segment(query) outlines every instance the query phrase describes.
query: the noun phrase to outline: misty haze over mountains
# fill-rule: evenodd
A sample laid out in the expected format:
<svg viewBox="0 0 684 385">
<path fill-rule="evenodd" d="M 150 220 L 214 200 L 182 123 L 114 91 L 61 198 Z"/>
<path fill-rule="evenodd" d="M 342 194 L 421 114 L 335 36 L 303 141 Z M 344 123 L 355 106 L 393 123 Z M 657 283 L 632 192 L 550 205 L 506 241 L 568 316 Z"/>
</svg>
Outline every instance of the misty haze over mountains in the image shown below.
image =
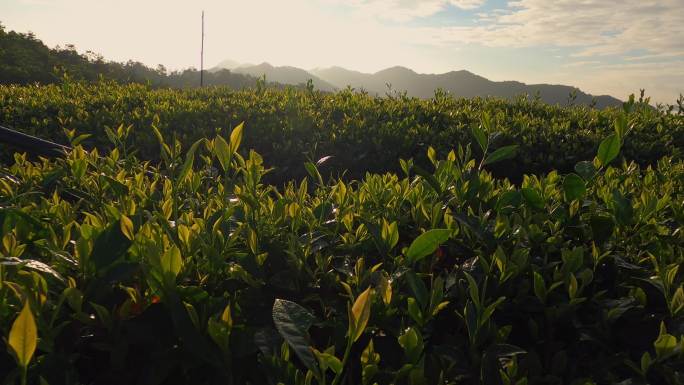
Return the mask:
<svg viewBox="0 0 684 385">
<path fill-rule="evenodd" d="M 213 70 L 228 69 L 236 73 L 260 77 L 264 75 L 268 81 L 295 85 L 305 83 L 311 79 L 315 88 L 324 91 L 333 91 L 350 86 L 358 90 L 362 89 L 374 95 L 384 95 L 389 91 L 388 84 L 395 91 L 406 91 L 409 96 L 428 98 L 434 96 L 434 91 L 440 88 L 458 97 L 492 96 L 506 98 L 512 98 L 525 93 L 532 97 L 538 94 L 542 101 L 551 104 L 567 105 L 571 93 L 575 92 L 575 104 L 591 105 L 594 101 L 597 108 L 620 105 L 621 101 L 609 95 L 594 96 L 583 92 L 575 87 L 563 85 L 539 84 L 527 84 L 515 81 L 492 81 L 465 70 L 453 71 L 441 74 L 422 74 L 401 66 L 391 67 L 372 74 L 354 71 L 339 67 L 307 70 L 289 66 L 273 66 L 267 63 L 257 65 L 243 64 L 230 60 L 225 60 L 217 65 Z"/>
</svg>

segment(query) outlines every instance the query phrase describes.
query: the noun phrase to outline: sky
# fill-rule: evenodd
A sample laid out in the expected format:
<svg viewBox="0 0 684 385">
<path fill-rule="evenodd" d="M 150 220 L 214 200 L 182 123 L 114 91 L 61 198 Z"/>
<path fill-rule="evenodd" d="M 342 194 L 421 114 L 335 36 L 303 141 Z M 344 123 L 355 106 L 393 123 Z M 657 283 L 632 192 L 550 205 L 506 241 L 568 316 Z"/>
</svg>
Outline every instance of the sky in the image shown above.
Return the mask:
<svg viewBox="0 0 684 385">
<path fill-rule="evenodd" d="M 289 65 L 307 69 L 335 66 L 366 72 L 374 72 L 399 64 L 422 73 L 437 73 L 464 69 L 497 81 L 514 80 L 530 83 L 547 83 L 572 85 L 595 95 L 609 94 L 622 99 L 644 88 L 653 101 L 672 104 L 684 90 L 684 0 L 302 0 L 0 0 L 0 22 L 9 29 L 24 32 L 32 31 L 49 46 L 72 44 L 81 52 L 90 50 L 116 61 L 136 60 L 151 66 L 162 64 L 169 69 L 199 68 L 201 32 L 201 11 L 205 10 L 205 69 L 227 59 L 243 63 Z"/>
</svg>

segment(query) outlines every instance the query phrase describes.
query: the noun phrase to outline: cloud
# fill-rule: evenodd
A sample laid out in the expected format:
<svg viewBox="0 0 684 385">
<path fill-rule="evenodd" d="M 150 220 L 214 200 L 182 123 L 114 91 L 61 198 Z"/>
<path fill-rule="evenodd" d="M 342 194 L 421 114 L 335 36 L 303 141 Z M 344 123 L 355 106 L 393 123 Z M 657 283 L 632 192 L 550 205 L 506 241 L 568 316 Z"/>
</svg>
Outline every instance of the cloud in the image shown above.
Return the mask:
<svg viewBox="0 0 684 385">
<path fill-rule="evenodd" d="M 423 28 L 417 38 L 423 43 L 440 45 L 458 43 L 474 43 L 492 47 L 521 47 L 550 46 L 577 48 L 575 56 L 585 57 L 627 54 L 638 50 L 651 55 L 658 55 L 684 50 L 684 17 L 681 0 L 662 0 L 657 2 L 638 0 L 520 0 L 509 2 L 507 8 L 479 13 L 478 25 L 472 26 L 451 26 L 432 28 Z"/>
<path fill-rule="evenodd" d="M 468 9 L 475 9 L 480 7 L 485 4 L 485 0 L 450 0 L 449 3 L 454 6 L 458 8 L 470 10 Z"/>
<path fill-rule="evenodd" d="M 469 10 L 481 7 L 485 2 L 485 0 L 332 0 L 333 3 L 349 6 L 356 10 L 358 13 L 367 17 L 398 22 L 404 22 L 431 16 L 443 11 L 451 6 L 465 10 Z"/>
</svg>

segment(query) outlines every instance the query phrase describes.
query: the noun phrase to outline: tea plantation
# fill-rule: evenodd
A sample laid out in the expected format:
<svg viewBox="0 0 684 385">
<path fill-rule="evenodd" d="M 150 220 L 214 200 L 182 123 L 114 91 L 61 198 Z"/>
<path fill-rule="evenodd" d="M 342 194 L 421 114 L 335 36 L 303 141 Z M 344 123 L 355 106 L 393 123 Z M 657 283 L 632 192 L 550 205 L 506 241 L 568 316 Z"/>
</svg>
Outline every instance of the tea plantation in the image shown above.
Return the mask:
<svg viewBox="0 0 684 385">
<path fill-rule="evenodd" d="M 632 99 L 621 109 L 549 106 L 533 100 L 456 99 L 439 92 L 429 101 L 397 95 L 379 99 L 347 90 L 332 95 L 304 89 L 230 91 L 221 87 L 180 91 L 110 83 L 66 83 L 46 86 L 0 86 L 0 123 L 74 147 L 62 157 L 39 158 L 2 146 L 0 178 L 0 382 L 12 384 L 426 384 L 684 384 L 684 196 L 684 110 L 654 108 Z"/>
</svg>

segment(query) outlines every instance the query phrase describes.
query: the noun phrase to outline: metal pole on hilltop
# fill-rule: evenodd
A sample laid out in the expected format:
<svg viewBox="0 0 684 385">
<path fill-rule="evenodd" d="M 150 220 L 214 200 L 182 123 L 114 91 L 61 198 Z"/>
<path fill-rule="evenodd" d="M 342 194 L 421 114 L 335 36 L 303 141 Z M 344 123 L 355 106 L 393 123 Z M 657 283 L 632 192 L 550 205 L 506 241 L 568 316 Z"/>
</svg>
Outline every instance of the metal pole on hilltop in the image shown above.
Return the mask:
<svg viewBox="0 0 684 385">
<path fill-rule="evenodd" d="M 201 37 L 202 35 L 201 44 L 201 51 L 200 80 L 200 86 L 203 87 L 203 73 L 204 69 L 203 68 L 204 48 L 204 11 L 202 11 L 202 32 Z"/>
</svg>

